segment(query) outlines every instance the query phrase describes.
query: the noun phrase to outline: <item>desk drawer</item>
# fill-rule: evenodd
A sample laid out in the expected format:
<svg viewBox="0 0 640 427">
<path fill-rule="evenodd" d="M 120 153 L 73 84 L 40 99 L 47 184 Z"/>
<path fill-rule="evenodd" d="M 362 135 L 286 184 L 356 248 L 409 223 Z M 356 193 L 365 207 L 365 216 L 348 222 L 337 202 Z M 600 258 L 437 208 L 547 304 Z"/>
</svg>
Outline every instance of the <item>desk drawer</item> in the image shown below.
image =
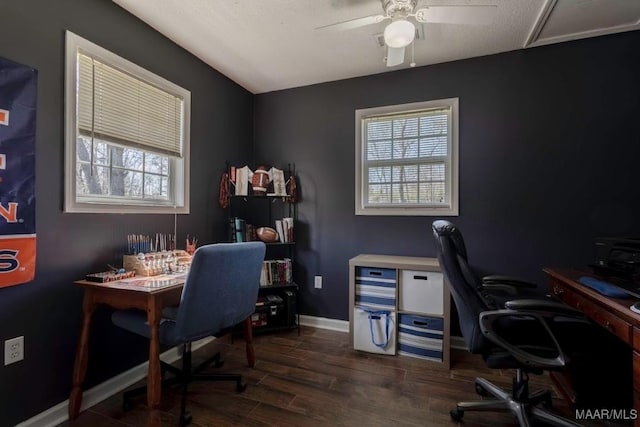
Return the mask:
<svg viewBox="0 0 640 427">
<path fill-rule="evenodd" d="M 627 344 L 631 345 L 632 341 L 631 336 L 632 328 L 630 324 L 606 311 L 592 303 L 585 301 L 585 308 L 582 309 L 587 316 L 617 336 Z"/>
<path fill-rule="evenodd" d="M 632 332 L 633 338 L 633 344 L 632 346 L 634 350 L 640 352 L 640 330 L 638 327 L 634 327 Z"/>
<path fill-rule="evenodd" d="M 557 281 L 553 281 L 552 286 L 552 292 L 568 305 L 573 307 L 583 312 L 586 316 L 606 329 L 628 344 L 632 344 L 632 328 L 630 324 L 610 313 L 582 296 L 577 294 Z"/>
<path fill-rule="evenodd" d="M 559 298 L 568 305 L 575 308 L 577 304 L 578 300 L 578 296 L 561 282 L 556 280 L 552 281 L 551 289 L 552 293 Z"/>
</svg>

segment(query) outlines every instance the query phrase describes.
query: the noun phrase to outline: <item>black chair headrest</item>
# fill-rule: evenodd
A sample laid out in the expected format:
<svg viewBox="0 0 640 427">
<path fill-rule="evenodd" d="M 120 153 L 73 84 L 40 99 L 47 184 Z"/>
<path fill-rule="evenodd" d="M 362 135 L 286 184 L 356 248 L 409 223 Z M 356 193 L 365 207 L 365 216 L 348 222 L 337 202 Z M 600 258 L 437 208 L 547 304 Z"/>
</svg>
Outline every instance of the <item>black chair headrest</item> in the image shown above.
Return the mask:
<svg viewBox="0 0 640 427">
<path fill-rule="evenodd" d="M 449 239 L 452 243 L 457 253 L 465 259 L 465 262 L 468 258 L 465 244 L 461 233 L 457 227 L 452 223 L 446 220 L 437 220 L 432 223 L 432 228 L 436 239 L 443 238 Z"/>
<path fill-rule="evenodd" d="M 456 231 L 455 225 L 448 221 L 444 220 L 437 220 L 432 223 L 432 227 L 435 233 L 441 236 L 448 235 Z"/>
</svg>

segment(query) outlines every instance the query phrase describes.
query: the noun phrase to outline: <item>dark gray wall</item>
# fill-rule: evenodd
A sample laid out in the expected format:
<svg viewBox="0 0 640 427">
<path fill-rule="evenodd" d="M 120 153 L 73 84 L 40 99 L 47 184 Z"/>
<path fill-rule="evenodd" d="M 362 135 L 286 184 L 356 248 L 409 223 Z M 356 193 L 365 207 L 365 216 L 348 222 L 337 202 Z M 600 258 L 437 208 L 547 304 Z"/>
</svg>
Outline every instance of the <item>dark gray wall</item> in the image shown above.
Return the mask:
<svg viewBox="0 0 640 427">
<path fill-rule="evenodd" d="M 279 164 L 295 161 L 300 181 L 297 280 L 302 284 L 302 310 L 304 314 L 347 319 L 348 259 L 361 252 L 427 256 L 436 254 L 429 230 L 431 217 L 354 217 L 354 109 L 451 97 L 460 97 L 460 179 L 461 215 L 453 219 L 464 231 L 472 261 L 485 269 L 540 279 L 542 265 L 583 265 L 593 257 L 592 238 L 603 235 L 640 235 L 637 161 L 640 151 L 639 32 L 628 33 L 260 95 L 254 97 L 107 0 L 26 0 L 2 3 L 0 18 L 0 55 L 39 70 L 36 185 L 38 246 L 36 281 L 0 290 L 0 341 L 24 334 L 26 361 L 0 368 L 0 426 L 11 426 L 67 399 L 70 386 L 71 372 L 81 319 L 81 292 L 71 282 L 118 260 L 126 233 L 170 232 L 174 225 L 172 216 L 63 214 L 64 30 L 68 29 L 192 91 L 192 215 L 179 217 L 178 235 L 193 234 L 203 243 L 225 239 L 225 212 L 217 207 L 217 182 L 225 160 L 240 164 L 251 158 Z M 147 359 L 147 343 L 111 326 L 108 309 L 101 309 L 95 317 L 86 387 L 91 387 Z M 313 290 L 313 274 L 324 275 L 324 290 Z"/>
<path fill-rule="evenodd" d="M 297 238 L 298 278 L 303 288 L 301 309 L 304 314 L 341 319 L 348 319 L 348 259 L 360 253 L 436 256 L 430 225 L 434 217 L 371 217 L 354 215 L 355 109 L 455 97 L 459 97 L 460 130 L 460 216 L 451 218 L 464 233 L 472 263 L 486 271 L 518 275 L 543 283 L 543 266 L 584 266 L 593 259 L 593 238 L 606 235 L 640 235 L 640 169 L 637 162 L 640 157 L 640 31 L 561 44 L 258 95 L 255 101 L 255 156 L 262 159 L 282 159 L 296 162 L 303 199 L 298 208 L 300 222 Z M 314 274 L 324 275 L 324 289 L 313 289 Z"/>
<path fill-rule="evenodd" d="M 108 263 L 121 263 L 121 249 L 127 233 L 172 232 L 174 217 L 167 215 L 105 215 L 63 214 L 64 142 L 64 31 L 68 29 L 191 91 L 192 97 L 191 142 L 191 215 L 178 217 L 178 236 L 183 239 L 187 233 L 197 236 L 201 244 L 225 239 L 225 214 L 217 205 L 218 180 L 226 159 L 243 161 L 251 157 L 253 95 L 210 68 L 108 0 L 22 0 L 1 2 L 0 23 L 0 55 L 38 70 L 38 96 L 36 158 L 37 236 L 37 278 L 31 283 L 0 289 L 0 341 L 20 335 L 25 336 L 25 361 L 0 368 L 0 426 L 12 426 L 67 399 L 70 389 L 74 354 L 80 329 L 82 292 L 71 283 L 91 271 L 103 271 Z M 91 387 L 147 359 L 147 342 L 111 326 L 109 318 L 109 310 L 103 309 L 95 317 L 86 386 Z"/>
</svg>

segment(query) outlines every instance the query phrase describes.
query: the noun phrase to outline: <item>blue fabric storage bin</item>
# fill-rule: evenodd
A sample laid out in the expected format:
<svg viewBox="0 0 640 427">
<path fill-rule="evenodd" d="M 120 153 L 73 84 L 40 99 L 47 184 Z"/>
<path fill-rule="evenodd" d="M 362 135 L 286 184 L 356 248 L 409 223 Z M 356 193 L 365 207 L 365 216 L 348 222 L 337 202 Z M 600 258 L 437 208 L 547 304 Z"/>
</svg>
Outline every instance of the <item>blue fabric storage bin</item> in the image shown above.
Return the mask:
<svg viewBox="0 0 640 427">
<path fill-rule="evenodd" d="M 395 310 L 396 306 L 396 298 L 397 274 L 395 269 L 378 268 L 360 267 L 356 267 L 355 272 L 355 304 L 357 305 L 380 309 Z"/>
<path fill-rule="evenodd" d="M 399 327 L 398 340 L 398 354 L 428 360 L 442 362 L 443 356 L 443 333 L 444 319 L 406 314 L 399 314 L 398 329 Z"/>
</svg>

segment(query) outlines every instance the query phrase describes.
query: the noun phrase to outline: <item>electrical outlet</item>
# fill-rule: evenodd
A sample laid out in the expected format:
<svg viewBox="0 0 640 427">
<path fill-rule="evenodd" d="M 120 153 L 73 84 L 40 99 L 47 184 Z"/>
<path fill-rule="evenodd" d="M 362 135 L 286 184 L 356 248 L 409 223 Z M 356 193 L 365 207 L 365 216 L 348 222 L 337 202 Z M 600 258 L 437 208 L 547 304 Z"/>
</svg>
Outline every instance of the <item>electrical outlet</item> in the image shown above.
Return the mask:
<svg viewBox="0 0 640 427">
<path fill-rule="evenodd" d="M 20 336 L 5 341 L 5 366 L 22 360 L 24 359 L 24 336 Z"/>
<path fill-rule="evenodd" d="M 314 287 L 317 289 L 322 289 L 322 276 L 315 276 L 314 283 Z"/>
</svg>

